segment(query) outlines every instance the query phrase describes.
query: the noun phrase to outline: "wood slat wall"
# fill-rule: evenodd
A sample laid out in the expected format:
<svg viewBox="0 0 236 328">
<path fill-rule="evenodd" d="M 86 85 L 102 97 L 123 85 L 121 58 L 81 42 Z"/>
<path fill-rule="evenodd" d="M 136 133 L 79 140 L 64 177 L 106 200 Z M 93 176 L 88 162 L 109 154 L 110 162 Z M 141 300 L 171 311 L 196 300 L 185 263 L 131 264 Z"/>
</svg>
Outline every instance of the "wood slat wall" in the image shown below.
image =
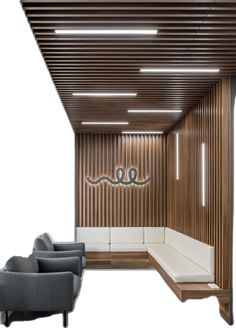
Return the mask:
<svg viewBox="0 0 236 328">
<path fill-rule="evenodd" d="M 230 83 L 230 79 L 224 79 L 215 86 L 212 89 L 203 99 L 167 136 L 167 226 L 211 245 L 215 246 L 215 265 L 216 283 L 223 288 L 230 288 L 231 256 L 231 233 L 232 227 L 231 220 L 232 216 L 231 209 L 231 152 L 231 104 Z M 201 183 L 200 178 L 201 174 L 200 155 L 201 142 L 206 144 L 206 207 L 201 206 Z M 180 180 L 176 181 L 176 132 L 179 132 Z"/>
<path fill-rule="evenodd" d="M 81 134 L 75 136 L 76 164 L 76 226 L 88 226 L 92 227 L 109 226 L 118 226 L 122 227 L 139 226 L 164 226 L 166 222 L 166 140 L 165 136 L 149 135 L 109 135 L 101 134 L 93 135 Z M 114 177 L 114 171 L 116 167 L 122 167 L 127 170 L 130 166 L 138 168 L 138 179 L 143 179 L 149 175 L 151 178 L 151 182 L 144 186 L 139 187 L 133 186 L 112 186 L 104 182 L 97 186 L 91 186 L 85 180 L 86 175 L 93 178 L 103 175 Z"/>
</svg>

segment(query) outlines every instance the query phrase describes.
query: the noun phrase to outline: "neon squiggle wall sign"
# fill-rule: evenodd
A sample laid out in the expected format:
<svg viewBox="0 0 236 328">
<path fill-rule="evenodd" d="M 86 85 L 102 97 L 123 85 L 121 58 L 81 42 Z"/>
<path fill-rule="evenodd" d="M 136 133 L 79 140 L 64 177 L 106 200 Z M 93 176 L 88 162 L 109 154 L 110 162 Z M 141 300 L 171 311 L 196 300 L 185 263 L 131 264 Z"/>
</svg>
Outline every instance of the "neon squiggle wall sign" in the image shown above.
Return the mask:
<svg viewBox="0 0 236 328">
<path fill-rule="evenodd" d="M 116 168 L 115 173 L 115 180 L 107 176 L 102 176 L 97 179 L 94 180 L 89 177 L 86 177 L 87 184 L 88 183 L 92 185 L 97 185 L 103 182 L 106 182 L 110 184 L 115 186 L 118 185 L 126 185 L 124 186 L 133 185 L 142 186 L 147 184 L 151 181 L 151 177 L 148 177 L 143 180 L 138 180 L 137 177 L 137 169 L 135 168 L 128 168 L 127 173 L 128 179 L 125 179 L 125 170 L 122 168 Z"/>
</svg>

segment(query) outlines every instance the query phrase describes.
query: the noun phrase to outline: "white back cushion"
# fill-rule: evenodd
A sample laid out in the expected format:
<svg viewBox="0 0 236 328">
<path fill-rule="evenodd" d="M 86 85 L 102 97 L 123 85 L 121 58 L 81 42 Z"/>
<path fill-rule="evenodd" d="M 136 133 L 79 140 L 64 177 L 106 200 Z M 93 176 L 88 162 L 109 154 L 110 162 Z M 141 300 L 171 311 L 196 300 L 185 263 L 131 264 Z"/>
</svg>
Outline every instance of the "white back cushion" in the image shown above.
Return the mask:
<svg viewBox="0 0 236 328">
<path fill-rule="evenodd" d="M 109 244 L 110 240 L 110 228 L 108 227 L 101 227 L 103 228 L 97 227 L 78 227 L 80 228 L 76 228 L 76 241 L 91 244 L 100 244 L 98 243 L 105 244 Z"/>
<path fill-rule="evenodd" d="M 143 243 L 143 227 L 121 227 L 123 228 L 117 227 L 113 228 L 110 228 L 110 239 L 111 243 L 123 243 L 128 244 L 130 243 L 135 244 L 139 244 Z"/>
<path fill-rule="evenodd" d="M 184 234 L 178 232 L 169 228 L 165 228 L 165 243 L 179 252 L 187 258 L 191 260 L 207 271 L 213 275 L 214 273 L 214 247 L 211 246 L 190 237 Z"/>
<path fill-rule="evenodd" d="M 144 227 L 144 243 L 164 243 L 164 227 Z"/>
</svg>

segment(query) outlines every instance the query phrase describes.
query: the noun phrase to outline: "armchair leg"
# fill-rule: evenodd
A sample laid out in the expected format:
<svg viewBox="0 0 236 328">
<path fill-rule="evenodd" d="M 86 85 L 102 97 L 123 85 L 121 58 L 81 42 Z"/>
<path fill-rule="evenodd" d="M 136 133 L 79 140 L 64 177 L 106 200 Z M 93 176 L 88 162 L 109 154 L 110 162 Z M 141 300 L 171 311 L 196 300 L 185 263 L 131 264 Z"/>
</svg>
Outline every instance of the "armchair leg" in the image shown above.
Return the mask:
<svg viewBox="0 0 236 328">
<path fill-rule="evenodd" d="M 9 327 L 9 318 L 8 311 L 5 311 L 5 326 L 8 327 Z"/>
<path fill-rule="evenodd" d="M 63 327 L 68 327 L 68 313 L 69 312 L 65 311 L 63 313 Z"/>
</svg>

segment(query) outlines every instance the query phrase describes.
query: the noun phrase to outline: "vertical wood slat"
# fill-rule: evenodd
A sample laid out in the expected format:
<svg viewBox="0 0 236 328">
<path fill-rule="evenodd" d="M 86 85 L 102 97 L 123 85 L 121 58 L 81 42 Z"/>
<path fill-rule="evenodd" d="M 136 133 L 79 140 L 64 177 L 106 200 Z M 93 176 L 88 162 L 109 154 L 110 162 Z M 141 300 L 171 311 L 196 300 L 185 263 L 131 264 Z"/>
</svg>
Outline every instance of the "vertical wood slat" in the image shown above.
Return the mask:
<svg viewBox="0 0 236 328">
<path fill-rule="evenodd" d="M 113 226 L 127 227 L 132 226 L 165 226 L 166 220 L 166 205 L 165 201 L 166 197 L 166 169 L 164 160 L 165 154 L 165 136 L 151 135 L 146 136 L 142 135 L 97 135 L 82 134 L 75 136 L 77 174 L 76 183 L 76 226 L 88 226 L 92 227 Z M 151 182 L 144 186 L 112 186 L 106 183 L 102 183 L 98 186 L 92 186 L 85 182 L 86 175 L 95 178 L 104 174 L 114 178 L 114 172 L 117 167 L 122 167 L 126 170 L 131 167 L 136 167 L 138 171 L 138 179 L 143 179 L 147 176 L 151 176 Z"/>
<path fill-rule="evenodd" d="M 231 252 L 231 167 L 231 124 L 230 79 L 226 78 L 218 83 L 202 100 L 167 136 L 167 226 L 215 247 L 215 280 L 218 285 L 223 288 L 230 288 Z M 200 149 L 202 141 L 206 143 L 206 207 L 201 206 L 201 162 Z M 180 151 L 180 179 L 178 182 L 175 177 L 175 133 L 179 131 Z"/>
</svg>

